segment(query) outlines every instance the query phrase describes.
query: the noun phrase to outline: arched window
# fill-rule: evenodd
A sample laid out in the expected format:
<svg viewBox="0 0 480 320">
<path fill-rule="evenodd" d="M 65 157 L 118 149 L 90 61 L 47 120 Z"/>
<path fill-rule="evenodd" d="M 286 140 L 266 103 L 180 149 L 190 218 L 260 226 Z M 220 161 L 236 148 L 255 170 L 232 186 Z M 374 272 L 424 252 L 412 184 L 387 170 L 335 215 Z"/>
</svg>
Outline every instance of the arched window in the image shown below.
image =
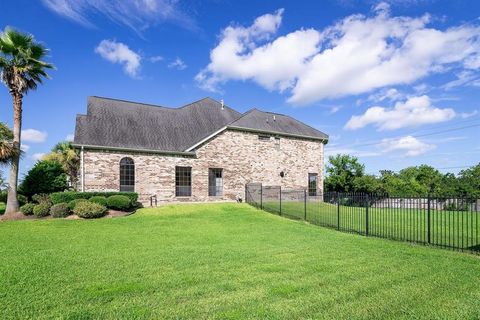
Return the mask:
<svg viewBox="0 0 480 320">
<path fill-rule="evenodd" d="M 123 192 L 132 192 L 134 191 L 135 183 L 135 167 L 133 159 L 129 158 L 130 157 L 126 157 L 121 159 L 120 164 L 120 191 Z"/>
</svg>

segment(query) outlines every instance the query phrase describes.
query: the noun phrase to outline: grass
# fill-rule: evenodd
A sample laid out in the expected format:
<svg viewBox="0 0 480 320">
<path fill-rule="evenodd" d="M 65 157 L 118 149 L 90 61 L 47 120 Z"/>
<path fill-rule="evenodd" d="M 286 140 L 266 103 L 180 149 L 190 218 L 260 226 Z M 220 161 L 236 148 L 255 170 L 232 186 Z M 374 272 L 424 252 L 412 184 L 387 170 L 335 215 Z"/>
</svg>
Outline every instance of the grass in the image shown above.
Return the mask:
<svg viewBox="0 0 480 320">
<path fill-rule="evenodd" d="M 2 202 L 0 202 L 0 215 L 1 215 L 5 212 L 6 206 L 6 204 Z"/>
<path fill-rule="evenodd" d="M 385 209 L 379 208 L 369 208 L 369 235 L 424 243 L 428 243 L 428 216 L 426 210 L 398 208 Z M 480 243 L 480 212 L 431 210 L 431 243 L 436 245 L 478 250 Z M 337 205 L 318 201 L 308 201 L 307 206 L 306 219 L 312 223 L 336 228 L 338 221 L 338 211 Z M 363 234 L 366 232 L 366 207 L 358 207 L 340 206 L 340 228 L 345 231 L 355 232 Z M 305 205 L 303 201 L 282 201 L 282 215 L 292 218 L 305 219 Z M 272 212 L 280 213 L 279 201 L 268 201 L 263 203 L 265 209 Z"/>
<path fill-rule="evenodd" d="M 174 319 L 297 319 L 301 318 L 376 319 L 426 318 L 431 319 L 479 319 L 480 312 L 480 258 L 471 255 L 344 233 L 272 215 L 243 204 L 170 205 L 156 209 L 143 209 L 129 217 L 94 220 L 66 220 L 62 219 L 11 221 L 0 223 L 0 281 L 0 319 L 34 318 L 94 319 L 98 318 L 115 319 Z"/>
</svg>

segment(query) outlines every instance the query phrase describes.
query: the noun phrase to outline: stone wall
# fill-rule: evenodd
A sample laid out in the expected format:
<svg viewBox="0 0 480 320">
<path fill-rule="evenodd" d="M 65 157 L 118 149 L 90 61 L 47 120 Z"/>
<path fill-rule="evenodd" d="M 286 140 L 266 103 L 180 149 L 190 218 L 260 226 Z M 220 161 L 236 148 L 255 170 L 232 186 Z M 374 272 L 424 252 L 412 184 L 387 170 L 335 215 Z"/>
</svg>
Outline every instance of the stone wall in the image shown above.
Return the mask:
<svg viewBox="0 0 480 320">
<path fill-rule="evenodd" d="M 135 191 L 139 193 L 141 202 L 147 205 L 150 196 L 156 194 L 159 202 L 182 201 L 203 201 L 234 200 L 238 197 L 244 198 L 245 184 L 251 182 L 261 182 L 267 185 L 278 185 L 284 188 L 306 188 L 308 183 L 308 173 L 318 173 L 318 179 L 319 193 L 323 185 L 323 143 L 319 141 L 282 137 L 278 140 L 273 137 L 267 140 L 260 140 L 257 134 L 238 131 L 229 130 L 223 132 L 208 142 L 197 148 L 195 157 L 169 156 L 165 155 L 101 150 L 84 150 L 84 175 L 85 191 L 119 191 L 119 162 L 124 157 L 131 157 L 135 162 Z M 175 197 L 175 166 L 192 166 L 192 197 Z M 223 197 L 208 197 L 208 168 L 223 168 Z M 279 175 L 282 170 L 285 174 L 283 178 Z"/>
</svg>

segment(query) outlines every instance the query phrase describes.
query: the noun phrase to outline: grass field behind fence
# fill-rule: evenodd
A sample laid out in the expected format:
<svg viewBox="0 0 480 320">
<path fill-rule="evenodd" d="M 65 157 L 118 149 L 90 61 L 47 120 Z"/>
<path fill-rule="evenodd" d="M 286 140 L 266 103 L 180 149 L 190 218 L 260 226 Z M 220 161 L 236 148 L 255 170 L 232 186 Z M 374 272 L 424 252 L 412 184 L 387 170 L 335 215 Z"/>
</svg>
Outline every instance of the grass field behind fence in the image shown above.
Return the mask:
<svg viewBox="0 0 480 320">
<path fill-rule="evenodd" d="M 245 204 L 223 204 L 170 205 L 157 208 L 142 209 L 130 216 L 110 219 L 82 220 L 50 219 L 0 222 L 0 319 L 340 319 L 480 319 L 480 259 L 475 256 L 335 231 L 272 215 Z"/>
<path fill-rule="evenodd" d="M 432 209 L 430 215 L 430 244 L 446 247 L 452 247 L 480 252 L 480 213 L 473 211 L 448 211 Z M 306 202 L 306 216 L 305 212 L 305 204 L 303 198 L 295 201 L 283 200 L 281 206 L 281 214 L 289 218 L 300 219 L 305 219 L 311 223 L 334 228 L 338 228 L 338 212 L 340 208 L 340 223 L 339 230 L 354 233 L 366 234 L 366 207 L 342 206 L 338 208 L 336 204 L 325 203 L 316 199 Z M 421 209 L 389 208 L 374 208 L 370 207 L 368 219 L 369 230 L 368 235 L 415 242 L 428 243 L 428 215 L 427 210 Z M 270 212 L 280 214 L 280 201 L 263 201 L 263 208 Z"/>
</svg>

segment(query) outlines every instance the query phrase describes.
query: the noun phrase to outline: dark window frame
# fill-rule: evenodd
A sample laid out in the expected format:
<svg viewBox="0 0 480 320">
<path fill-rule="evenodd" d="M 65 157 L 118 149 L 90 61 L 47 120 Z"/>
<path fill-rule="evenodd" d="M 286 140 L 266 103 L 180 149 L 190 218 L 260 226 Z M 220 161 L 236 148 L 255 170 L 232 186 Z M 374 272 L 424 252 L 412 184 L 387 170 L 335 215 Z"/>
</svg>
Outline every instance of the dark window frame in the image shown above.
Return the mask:
<svg viewBox="0 0 480 320">
<path fill-rule="evenodd" d="M 214 197 L 219 197 L 223 196 L 224 177 L 223 176 L 223 168 L 209 168 L 208 171 L 208 192 L 209 196 Z M 219 177 L 221 179 L 219 185 L 217 185 L 217 183 Z"/>
<path fill-rule="evenodd" d="M 125 157 L 120 160 L 119 165 L 119 192 L 135 192 L 135 163 L 133 159 L 129 157 Z"/>
<path fill-rule="evenodd" d="M 318 190 L 318 173 L 308 173 L 308 195 L 311 196 L 317 196 Z M 314 178 L 314 180 L 311 179 Z M 311 184 L 315 183 L 314 184 L 314 185 Z"/>
<path fill-rule="evenodd" d="M 175 166 L 175 197 L 192 197 L 192 167 L 182 166 Z"/>
</svg>

